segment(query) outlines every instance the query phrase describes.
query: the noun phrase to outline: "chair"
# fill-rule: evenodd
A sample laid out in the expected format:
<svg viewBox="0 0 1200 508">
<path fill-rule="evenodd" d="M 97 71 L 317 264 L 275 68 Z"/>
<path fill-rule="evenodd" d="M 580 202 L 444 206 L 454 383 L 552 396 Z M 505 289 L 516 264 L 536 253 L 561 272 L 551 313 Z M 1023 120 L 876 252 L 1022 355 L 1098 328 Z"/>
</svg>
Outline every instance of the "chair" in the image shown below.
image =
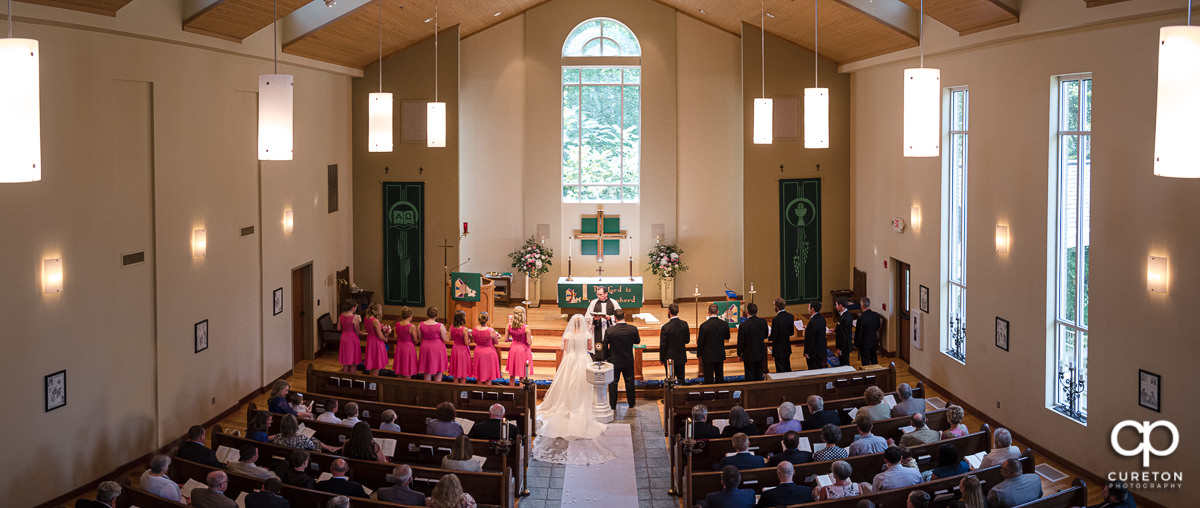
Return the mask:
<svg viewBox="0 0 1200 508">
<path fill-rule="evenodd" d="M 340 333 L 336 329 L 329 313 L 324 313 L 317 319 L 321 348 L 322 351 L 328 349 L 336 351 L 340 344 Z"/>
</svg>

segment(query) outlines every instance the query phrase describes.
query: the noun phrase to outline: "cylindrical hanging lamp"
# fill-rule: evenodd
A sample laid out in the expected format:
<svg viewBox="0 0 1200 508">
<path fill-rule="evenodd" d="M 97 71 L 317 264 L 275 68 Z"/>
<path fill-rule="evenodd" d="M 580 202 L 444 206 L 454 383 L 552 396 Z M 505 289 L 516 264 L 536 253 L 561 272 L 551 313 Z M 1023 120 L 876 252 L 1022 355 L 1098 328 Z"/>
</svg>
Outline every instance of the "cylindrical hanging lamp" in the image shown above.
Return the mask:
<svg viewBox="0 0 1200 508">
<path fill-rule="evenodd" d="M 427 147 L 446 147 L 446 103 L 438 101 L 438 63 L 439 58 L 438 45 L 438 33 L 439 23 L 437 7 L 437 1 L 435 0 L 435 14 L 434 18 L 435 36 L 435 67 L 434 71 L 435 85 L 435 101 L 427 103 Z"/>
<path fill-rule="evenodd" d="M 274 54 L 275 74 L 259 75 L 258 120 L 258 156 L 259 160 L 288 161 L 293 160 L 293 75 L 277 74 L 278 66 L 277 53 Z M 277 9 L 273 20 L 273 51 L 277 50 Z"/>
<path fill-rule="evenodd" d="M 391 93 L 383 93 L 382 88 L 383 65 L 382 56 L 382 1 L 379 5 L 379 93 L 369 93 L 368 152 L 391 152 L 393 148 L 392 122 L 393 108 L 393 99 Z"/>
<path fill-rule="evenodd" d="M 804 89 L 804 145 L 806 149 L 820 149 L 829 147 L 829 88 L 818 88 L 819 58 L 819 40 L 817 36 L 819 27 L 818 22 L 819 18 L 817 8 L 818 2 L 814 1 L 814 87 Z"/>
<path fill-rule="evenodd" d="M 762 90 L 762 97 L 754 99 L 753 115 L 753 135 L 752 139 L 754 144 L 773 144 L 773 100 L 765 96 L 765 4 L 760 0 L 760 74 Z"/>
<path fill-rule="evenodd" d="M 1200 116 L 1200 27 L 1186 26 L 1168 26 L 1160 29 L 1157 106 L 1153 173 L 1158 176 L 1182 178 L 1200 178 L 1200 145 L 1196 141 Z"/>
<path fill-rule="evenodd" d="M 11 0 L 9 4 L 8 39 L 0 39 L 0 183 L 31 182 L 41 180 L 40 118 L 39 67 L 39 45 L 37 40 L 12 38 Z"/>
<path fill-rule="evenodd" d="M 920 15 L 919 42 L 921 54 L 919 68 L 904 69 L 904 91 L 903 156 L 908 157 L 937 157 L 940 153 L 940 69 L 926 69 L 923 64 L 923 25 L 924 17 L 922 0 L 920 6 Z"/>
</svg>

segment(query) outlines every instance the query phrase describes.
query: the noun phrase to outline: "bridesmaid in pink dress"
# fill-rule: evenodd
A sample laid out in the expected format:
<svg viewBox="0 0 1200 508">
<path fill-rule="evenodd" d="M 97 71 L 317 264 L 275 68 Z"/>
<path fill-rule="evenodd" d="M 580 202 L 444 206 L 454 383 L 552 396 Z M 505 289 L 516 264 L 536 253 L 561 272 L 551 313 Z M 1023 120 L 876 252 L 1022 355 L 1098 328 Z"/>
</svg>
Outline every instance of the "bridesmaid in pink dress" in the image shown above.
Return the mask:
<svg viewBox="0 0 1200 508">
<path fill-rule="evenodd" d="M 454 314 L 453 325 L 450 334 L 453 345 L 450 353 L 449 366 L 449 374 L 454 377 L 456 384 L 465 384 L 467 378 L 473 375 L 473 371 L 468 336 L 469 330 L 466 326 L 466 313 L 460 309 Z"/>
<path fill-rule="evenodd" d="M 489 318 L 487 312 L 482 312 L 478 318 L 479 325 L 471 331 L 471 339 L 475 345 L 474 372 L 478 383 L 489 387 L 493 380 L 503 376 L 500 367 L 499 355 L 494 344 L 499 338 L 499 334 L 492 328 L 487 325 Z"/>
<path fill-rule="evenodd" d="M 418 330 L 420 338 L 420 350 L 418 362 L 418 371 L 422 374 L 425 381 L 431 381 L 440 382 L 448 366 L 447 347 L 450 343 L 447 330 L 442 324 L 435 321 L 439 310 L 431 305 L 427 310 L 427 320 L 418 326 Z"/>
<path fill-rule="evenodd" d="M 401 320 L 394 325 L 394 332 L 397 342 L 393 369 L 398 377 L 407 378 L 418 374 L 418 358 L 416 346 L 421 341 L 416 330 L 416 326 L 412 324 L 412 309 L 403 306 L 400 315 Z"/>
<path fill-rule="evenodd" d="M 361 326 L 361 317 L 354 313 L 357 306 L 353 300 L 347 299 L 342 305 L 342 312 L 339 316 L 336 327 L 341 333 L 339 352 L 339 362 L 342 366 L 342 372 L 353 374 L 357 373 L 357 366 L 362 360 L 361 342 L 360 337 L 363 333 Z"/>
<path fill-rule="evenodd" d="M 387 366 L 388 360 L 384 331 L 380 320 L 382 316 L 382 308 L 379 302 L 371 305 L 367 312 L 368 316 L 364 323 L 367 333 L 366 357 L 364 361 L 366 370 L 372 375 L 378 376 L 379 370 Z"/>
<path fill-rule="evenodd" d="M 526 371 L 526 366 L 529 365 L 529 374 L 532 375 L 532 369 L 531 334 L 529 328 L 526 324 L 526 311 L 524 307 L 519 306 L 514 309 L 514 313 L 510 318 L 510 324 L 506 327 L 504 337 L 505 341 L 511 342 L 508 352 L 507 367 L 511 386 L 515 386 L 515 381 L 518 375 L 524 375 Z"/>
</svg>

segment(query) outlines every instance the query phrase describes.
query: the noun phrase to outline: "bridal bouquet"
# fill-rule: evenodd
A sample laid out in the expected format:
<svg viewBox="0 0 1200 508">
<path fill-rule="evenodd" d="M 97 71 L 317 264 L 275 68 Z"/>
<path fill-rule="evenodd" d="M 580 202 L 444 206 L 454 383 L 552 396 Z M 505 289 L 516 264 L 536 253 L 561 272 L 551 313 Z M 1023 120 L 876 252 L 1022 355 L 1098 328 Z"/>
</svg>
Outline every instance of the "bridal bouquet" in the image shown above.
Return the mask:
<svg viewBox="0 0 1200 508">
<path fill-rule="evenodd" d="M 667 278 L 676 276 L 680 272 L 684 271 L 688 268 L 682 261 L 680 255 L 684 252 L 677 245 L 657 244 L 649 253 L 649 267 L 653 274 L 657 276 Z"/>
<path fill-rule="evenodd" d="M 531 277 L 537 278 L 548 272 L 552 263 L 553 251 L 537 241 L 532 235 L 520 248 L 509 254 L 514 269 Z"/>
</svg>

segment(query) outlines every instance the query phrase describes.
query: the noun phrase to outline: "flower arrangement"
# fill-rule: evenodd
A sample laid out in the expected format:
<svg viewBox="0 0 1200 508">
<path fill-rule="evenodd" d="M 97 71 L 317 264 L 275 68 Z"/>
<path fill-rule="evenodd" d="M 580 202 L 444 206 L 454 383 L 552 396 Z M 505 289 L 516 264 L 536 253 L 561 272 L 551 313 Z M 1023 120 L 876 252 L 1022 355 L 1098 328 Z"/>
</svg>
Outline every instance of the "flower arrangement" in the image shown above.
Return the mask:
<svg viewBox="0 0 1200 508">
<path fill-rule="evenodd" d="M 680 256 L 684 251 L 676 245 L 670 244 L 657 244 L 649 253 L 649 268 L 654 275 L 666 278 L 675 276 L 680 272 L 687 270 L 687 266 L 682 261 Z"/>
<path fill-rule="evenodd" d="M 509 254 L 514 269 L 531 277 L 537 278 L 548 272 L 552 264 L 553 251 L 537 241 L 532 235 L 520 248 Z"/>
</svg>

